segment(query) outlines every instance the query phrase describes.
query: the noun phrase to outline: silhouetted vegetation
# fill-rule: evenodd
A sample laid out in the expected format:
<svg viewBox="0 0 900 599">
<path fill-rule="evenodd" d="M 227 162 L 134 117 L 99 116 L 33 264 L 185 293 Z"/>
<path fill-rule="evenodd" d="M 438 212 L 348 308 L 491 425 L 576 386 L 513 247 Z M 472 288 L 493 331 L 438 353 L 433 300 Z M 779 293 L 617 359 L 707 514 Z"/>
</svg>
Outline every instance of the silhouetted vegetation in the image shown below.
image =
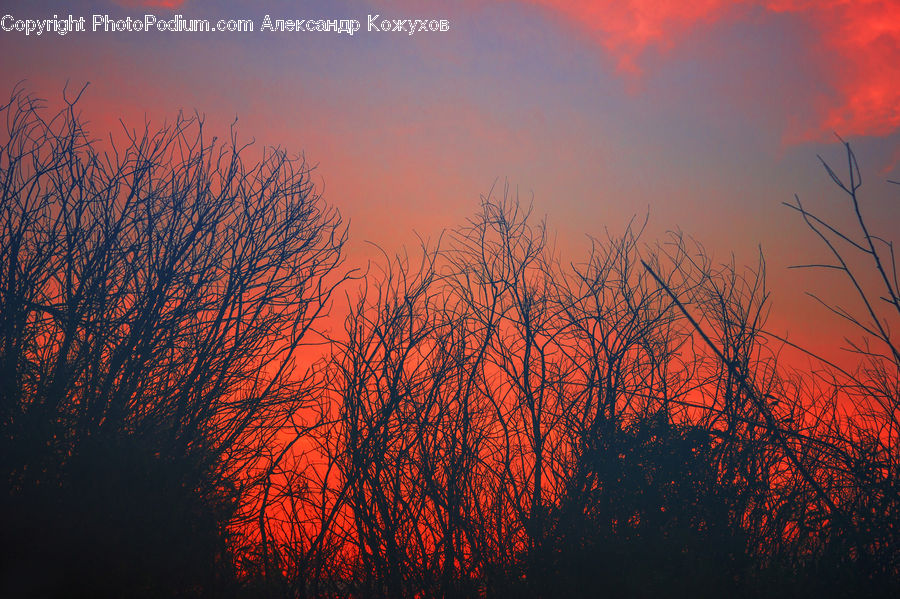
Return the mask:
<svg viewBox="0 0 900 599">
<path fill-rule="evenodd" d="M 190 595 L 218 591 L 218 583 L 233 572 L 229 524 L 239 518 L 255 485 L 246 478 L 247 468 L 262 461 L 281 424 L 303 405 L 306 382 L 293 359 L 316 318 L 326 308 L 344 239 L 339 217 L 316 196 L 303 163 L 273 149 L 253 163 L 234 135 L 224 143 L 206 137 L 201 119 L 181 117 L 159 130 L 122 130 L 106 142 L 89 138 L 70 101 L 58 114 L 47 114 L 32 97 L 17 92 L 0 113 L 5 121 L 0 158 L 0 446 L 4 487 L 4 559 L 10 584 L 44 593 L 127 596 Z"/>
<path fill-rule="evenodd" d="M 832 256 L 820 267 L 841 273 L 857 296 L 860 312 L 825 304 L 859 330 L 852 370 L 811 356 L 817 366 L 802 372 L 779 361 L 785 342 L 767 330 L 768 301 L 763 258 L 751 270 L 713 262 L 701 246 L 674 233 L 657 246 L 642 243 L 640 223 L 598 240 L 582 263 L 563 264 L 544 225 L 507 189 L 488 195 L 473 219 L 411 254 L 387 255 L 353 283 L 341 260 L 346 229 L 311 186 L 307 166 L 276 149 L 251 162 L 234 132 L 226 142 L 206 138 L 201 119 L 180 117 L 168 126 L 93 140 L 83 129 L 72 101 L 53 116 L 19 91 L 5 108 L 0 159 L 0 448 L 3 482 L 3 591 L 28 596 L 488 597 L 894 596 L 900 589 L 900 358 L 896 337 L 900 300 L 892 245 L 869 230 L 859 203 L 860 171 L 847 144 L 848 176 L 826 169 L 848 198 L 853 231 L 825 222 L 797 199 L 791 205 Z M 342 330 L 325 333 L 324 318 L 340 285 L 350 300 Z M 327 340 L 322 359 L 300 354 L 305 343 Z"/>
</svg>

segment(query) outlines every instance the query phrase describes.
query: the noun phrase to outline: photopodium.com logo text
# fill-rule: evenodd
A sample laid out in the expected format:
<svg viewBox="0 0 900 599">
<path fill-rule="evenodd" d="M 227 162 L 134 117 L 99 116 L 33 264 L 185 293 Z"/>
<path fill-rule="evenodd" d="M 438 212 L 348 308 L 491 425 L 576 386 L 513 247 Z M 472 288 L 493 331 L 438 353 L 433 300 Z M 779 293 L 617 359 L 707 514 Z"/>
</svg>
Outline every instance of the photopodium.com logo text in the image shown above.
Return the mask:
<svg viewBox="0 0 900 599">
<path fill-rule="evenodd" d="M 116 18 L 106 14 L 93 14 L 88 20 L 85 16 L 76 17 L 70 14 L 63 19 L 54 14 L 52 18 L 40 19 L 22 19 L 6 13 L 0 20 L 0 30 L 9 33 L 19 33 L 28 36 L 40 36 L 46 34 L 57 34 L 62 36 L 72 33 L 93 32 L 97 33 L 154 32 L 196 33 L 227 32 L 247 33 L 254 32 L 321 32 L 353 35 L 359 31 L 403 33 L 410 35 L 421 32 L 446 32 L 450 30 L 450 21 L 446 19 L 395 19 L 369 14 L 364 22 L 354 19 L 295 19 L 273 18 L 268 14 L 258 23 L 252 19 L 188 19 L 178 13 L 170 18 L 161 18 L 153 14 L 146 14 L 141 17 Z"/>
</svg>

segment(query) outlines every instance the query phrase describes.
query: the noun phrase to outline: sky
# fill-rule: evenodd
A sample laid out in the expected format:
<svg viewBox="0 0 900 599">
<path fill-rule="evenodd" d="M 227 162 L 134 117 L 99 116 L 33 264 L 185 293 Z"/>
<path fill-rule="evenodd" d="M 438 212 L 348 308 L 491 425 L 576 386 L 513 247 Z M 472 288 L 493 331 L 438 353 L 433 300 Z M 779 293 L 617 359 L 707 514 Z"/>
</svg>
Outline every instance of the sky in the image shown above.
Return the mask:
<svg viewBox="0 0 900 599">
<path fill-rule="evenodd" d="M 650 216 L 644 240 L 651 244 L 675 228 L 699 240 L 717 260 L 754 266 L 760 247 L 766 257 L 774 329 L 833 357 L 843 331 L 820 324 L 833 319 L 804 292 L 843 293 L 836 277 L 787 269 L 789 265 L 821 260 L 825 252 L 795 214 L 782 205 L 797 194 L 806 204 L 838 222 L 849 222 L 849 205 L 824 172 L 817 155 L 839 166 L 845 162 L 836 134 L 853 144 L 863 174 L 862 206 L 876 233 L 895 240 L 900 226 L 900 188 L 886 181 L 900 178 L 900 2 L 859 0 L 658 0 L 526 0 L 262 2 L 150 0 L 0 2 L 0 14 L 23 20 L 84 15 L 107 14 L 112 18 L 143 16 L 254 20 L 254 33 L 95 32 L 31 35 L 0 30 L 0 96 L 23 80 L 27 90 L 52 102 L 60 100 L 63 87 L 78 88 L 89 82 L 81 107 L 91 131 L 101 137 L 121 119 L 135 125 L 168 121 L 181 109 L 204 113 L 209 130 L 223 134 L 236 117 L 241 137 L 306 155 L 324 197 L 350 222 L 352 260 L 361 263 L 376 254 L 375 244 L 390 253 L 461 224 L 478 210 L 480 196 L 508 185 L 547 219 L 563 255 L 578 261 L 589 247 L 588 236 L 620 232 L 633 217 Z M 357 19 L 363 24 L 356 34 L 259 31 L 265 15 L 275 19 Z M 389 19 L 448 19 L 449 32 L 367 32 L 369 14 Z"/>
</svg>

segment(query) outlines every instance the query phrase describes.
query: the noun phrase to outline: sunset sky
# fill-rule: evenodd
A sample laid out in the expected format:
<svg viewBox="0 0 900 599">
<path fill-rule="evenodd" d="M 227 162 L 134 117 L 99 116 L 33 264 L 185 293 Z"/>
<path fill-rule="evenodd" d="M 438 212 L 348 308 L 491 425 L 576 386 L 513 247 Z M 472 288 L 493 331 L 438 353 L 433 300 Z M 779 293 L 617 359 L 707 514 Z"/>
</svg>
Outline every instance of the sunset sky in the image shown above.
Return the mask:
<svg viewBox="0 0 900 599">
<path fill-rule="evenodd" d="M 697 238 L 722 262 L 734 251 L 738 264 L 754 264 L 758 245 L 766 255 L 774 308 L 772 326 L 816 347 L 840 340 L 817 324 L 825 314 L 803 291 L 829 292 L 838 280 L 785 269 L 825 255 L 796 215 L 781 205 L 798 194 L 804 203 L 839 221 L 850 217 L 849 204 L 832 186 L 816 155 L 843 167 L 844 158 L 834 133 L 853 143 L 864 178 L 862 201 L 876 233 L 895 239 L 900 226 L 900 188 L 885 181 L 900 178 L 900 2 L 857 0 L 633 1 L 537 0 L 433 2 L 397 1 L 248 2 L 194 1 L 46 2 L 2 2 L 2 12 L 20 20 L 105 14 L 115 19 L 152 13 L 162 18 L 253 19 L 253 33 L 74 33 L 64 36 L 0 32 L 0 78 L 5 96 L 18 81 L 55 106 L 67 81 L 71 90 L 90 82 L 81 107 L 93 133 L 102 137 L 120 117 L 133 126 L 170 120 L 180 108 L 205 114 L 210 131 L 223 137 L 235 116 L 242 137 L 304 153 L 326 198 L 351 222 L 351 259 L 361 262 L 374 253 L 369 240 L 391 252 L 457 225 L 478 209 L 480 195 L 507 181 L 556 229 L 561 252 L 577 260 L 587 248 L 587 236 L 620 232 L 632 216 L 651 218 L 645 240 L 650 244 L 675 227 Z M 264 32 L 258 29 L 267 13 L 274 19 L 358 19 L 363 27 L 357 34 Z M 386 19 L 447 19 L 449 32 L 366 32 L 368 14 Z"/>
</svg>

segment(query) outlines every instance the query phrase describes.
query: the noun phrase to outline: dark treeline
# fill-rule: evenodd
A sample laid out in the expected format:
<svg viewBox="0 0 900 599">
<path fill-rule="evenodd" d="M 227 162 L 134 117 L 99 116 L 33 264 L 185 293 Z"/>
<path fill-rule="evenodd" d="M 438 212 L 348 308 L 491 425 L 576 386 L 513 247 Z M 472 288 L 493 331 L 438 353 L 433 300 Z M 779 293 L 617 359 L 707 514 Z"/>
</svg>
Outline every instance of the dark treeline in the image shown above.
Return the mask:
<svg viewBox="0 0 900 599">
<path fill-rule="evenodd" d="M 2 480 L 0 595 L 39 597 L 552 597 L 895 596 L 900 590 L 900 295 L 892 246 L 869 229 L 861 214 L 859 169 L 848 145 L 846 175 L 825 167 L 847 201 L 847 227 L 826 222 L 797 200 L 787 206 L 823 245 L 823 268 L 840 273 L 859 310 L 829 304 L 835 319 L 856 328 L 853 369 L 808 356 L 808 370 L 793 369 L 779 358 L 789 343 L 765 329 L 769 307 L 762 256 L 752 269 L 717 263 L 698 244 L 675 233 L 654 246 L 642 242 L 640 223 L 594 241 L 588 255 L 574 264 L 561 261 L 545 224 L 505 189 L 487 196 L 473 219 L 413 252 L 384 257 L 365 272 L 350 272 L 342 262 L 346 231 L 337 212 L 317 196 L 304 161 L 272 148 L 253 160 L 234 132 L 224 141 L 206 135 L 201 118 L 179 117 L 164 128 L 127 129 L 97 141 L 85 131 L 72 97 L 55 113 L 18 89 L 0 113 L 0 469 Z M 348 316 L 339 323 L 327 311 L 340 297 L 349 300 Z"/>
</svg>

